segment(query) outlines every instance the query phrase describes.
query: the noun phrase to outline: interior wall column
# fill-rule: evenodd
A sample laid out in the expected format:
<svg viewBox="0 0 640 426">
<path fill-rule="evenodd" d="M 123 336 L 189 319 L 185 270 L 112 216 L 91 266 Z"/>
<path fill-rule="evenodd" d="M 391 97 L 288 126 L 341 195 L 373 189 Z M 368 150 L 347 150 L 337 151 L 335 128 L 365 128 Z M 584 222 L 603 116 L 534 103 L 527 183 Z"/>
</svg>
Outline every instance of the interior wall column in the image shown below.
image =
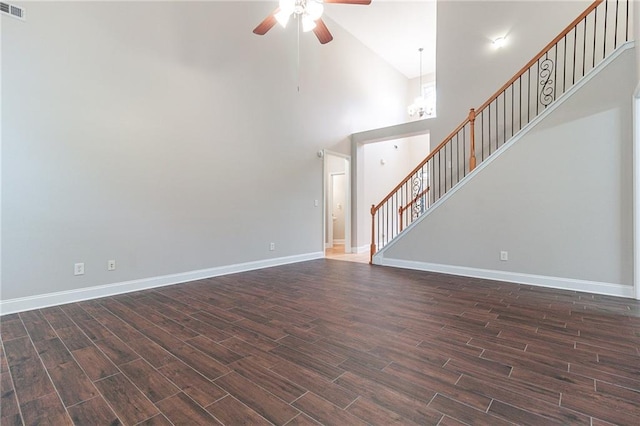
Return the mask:
<svg viewBox="0 0 640 426">
<path fill-rule="evenodd" d="M 633 206 L 634 240 L 633 247 L 634 252 L 633 259 L 635 298 L 640 301 L 640 1 L 636 1 L 632 3 L 633 9 L 633 23 L 635 44 L 637 84 L 633 102 L 633 121 L 634 125 L 633 138 Z"/>
<path fill-rule="evenodd" d="M 633 268 L 634 272 L 634 278 L 635 298 L 640 301 L 640 81 L 635 92 L 633 112 L 634 116 L 633 149 L 633 204 L 634 252 L 633 258 L 634 262 Z"/>
</svg>

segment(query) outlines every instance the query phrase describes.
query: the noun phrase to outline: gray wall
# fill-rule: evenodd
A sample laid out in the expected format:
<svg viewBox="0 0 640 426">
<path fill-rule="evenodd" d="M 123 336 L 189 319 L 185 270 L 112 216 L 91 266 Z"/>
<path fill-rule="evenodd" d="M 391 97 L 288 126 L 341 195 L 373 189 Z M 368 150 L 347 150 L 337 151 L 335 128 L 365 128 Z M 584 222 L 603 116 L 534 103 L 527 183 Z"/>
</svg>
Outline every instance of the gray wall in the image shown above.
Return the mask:
<svg viewBox="0 0 640 426">
<path fill-rule="evenodd" d="M 311 33 L 300 36 L 300 65 L 298 69 L 295 27 L 275 28 L 262 38 L 250 32 L 274 7 L 270 2 L 28 2 L 26 22 L 2 17 L 2 300 L 6 300 L 253 261 L 322 252 L 322 209 L 313 202 L 322 199 L 322 162 L 315 153 L 323 147 L 348 154 L 350 133 L 402 121 L 406 106 L 407 79 L 327 19 L 336 40 L 322 47 Z M 86 275 L 73 277 L 73 263 L 85 262 Z M 117 271 L 106 272 L 108 259 L 117 260 Z M 276 242 L 276 251 L 269 251 L 269 242 Z"/>
<path fill-rule="evenodd" d="M 632 96 L 635 85 L 635 51 L 631 49 L 626 51 L 520 140 L 489 164 L 405 235 L 400 237 L 383 252 L 384 258 L 591 281 L 629 286 L 633 285 L 632 246 Z M 509 261 L 501 262 L 498 254 L 502 249 L 509 252 Z"/>
<path fill-rule="evenodd" d="M 633 18 L 632 27 L 634 31 L 634 40 L 640 41 L 640 2 L 636 1 L 632 3 L 633 11 Z M 640 65 L 640 49 L 636 49 L 636 63 Z M 637 82 L 640 87 L 640 66 L 637 66 L 636 77 L 637 75 Z"/>
</svg>

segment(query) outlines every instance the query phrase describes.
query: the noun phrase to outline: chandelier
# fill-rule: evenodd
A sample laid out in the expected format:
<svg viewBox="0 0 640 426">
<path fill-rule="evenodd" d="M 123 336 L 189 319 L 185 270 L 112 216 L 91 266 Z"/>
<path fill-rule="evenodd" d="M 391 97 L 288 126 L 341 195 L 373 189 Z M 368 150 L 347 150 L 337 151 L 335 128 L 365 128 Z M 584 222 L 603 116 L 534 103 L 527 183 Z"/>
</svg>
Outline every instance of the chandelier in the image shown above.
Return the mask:
<svg viewBox="0 0 640 426">
<path fill-rule="evenodd" d="M 291 16 L 297 17 L 301 17 L 302 29 L 304 33 L 312 30 L 316 27 L 316 22 L 322 15 L 324 8 L 321 0 L 279 0 L 279 12 L 274 15 L 276 19 L 282 27 L 286 27 L 287 24 Z"/>
<path fill-rule="evenodd" d="M 413 103 L 408 106 L 408 114 L 412 117 L 417 114 L 419 117 L 423 117 L 425 115 L 431 115 L 432 111 L 428 107 L 427 102 L 423 95 L 422 76 L 422 53 L 424 49 L 421 47 L 419 48 L 420 60 L 420 72 L 419 89 L 420 95 L 414 99 Z"/>
</svg>

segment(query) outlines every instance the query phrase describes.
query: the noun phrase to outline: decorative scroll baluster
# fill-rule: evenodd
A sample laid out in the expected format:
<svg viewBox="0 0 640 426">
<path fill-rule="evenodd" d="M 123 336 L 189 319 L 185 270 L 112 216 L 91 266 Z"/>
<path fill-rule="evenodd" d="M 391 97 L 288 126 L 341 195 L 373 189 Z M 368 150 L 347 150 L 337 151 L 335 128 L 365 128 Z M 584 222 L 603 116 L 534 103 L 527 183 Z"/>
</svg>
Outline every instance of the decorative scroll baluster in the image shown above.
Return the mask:
<svg viewBox="0 0 640 426">
<path fill-rule="evenodd" d="M 555 65 L 552 59 L 546 58 L 540 63 L 540 94 L 539 99 L 541 104 L 545 107 L 551 104 L 554 99 L 554 81 L 552 77 Z"/>
<path fill-rule="evenodd" d="M 418 218 L 422 212 L 422 203 L 421 198 L 415 198 L 421 193 L 422 189 L 422 178 L 417 173 L 413 180 L 412 190 L 413 196 L 416 200 L 413 206 L 412 213 L 412 221 Z"/>
</svg>

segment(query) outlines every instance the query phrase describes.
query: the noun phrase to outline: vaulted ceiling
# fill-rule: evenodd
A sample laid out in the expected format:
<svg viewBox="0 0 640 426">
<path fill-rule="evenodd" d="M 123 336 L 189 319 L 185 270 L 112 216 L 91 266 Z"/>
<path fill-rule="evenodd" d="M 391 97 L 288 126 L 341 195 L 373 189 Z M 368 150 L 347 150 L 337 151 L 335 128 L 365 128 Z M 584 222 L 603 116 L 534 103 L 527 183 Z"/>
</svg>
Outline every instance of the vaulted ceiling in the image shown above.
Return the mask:
<svg viewBox="0 0 640 426">
<path fill-rule="evenodd" d="M 423 46 L 423 74 L 435 73 L 436 19 L 436 0 L 373 0 L 369 6 L 362 6 L 338 4 L 325 4 L 325 13 L 329 18 L 346 30 L 399 71 L 409 78 L 415 78 L 419 76 L 420 63 L 419 48 Z"/>
</svg>

